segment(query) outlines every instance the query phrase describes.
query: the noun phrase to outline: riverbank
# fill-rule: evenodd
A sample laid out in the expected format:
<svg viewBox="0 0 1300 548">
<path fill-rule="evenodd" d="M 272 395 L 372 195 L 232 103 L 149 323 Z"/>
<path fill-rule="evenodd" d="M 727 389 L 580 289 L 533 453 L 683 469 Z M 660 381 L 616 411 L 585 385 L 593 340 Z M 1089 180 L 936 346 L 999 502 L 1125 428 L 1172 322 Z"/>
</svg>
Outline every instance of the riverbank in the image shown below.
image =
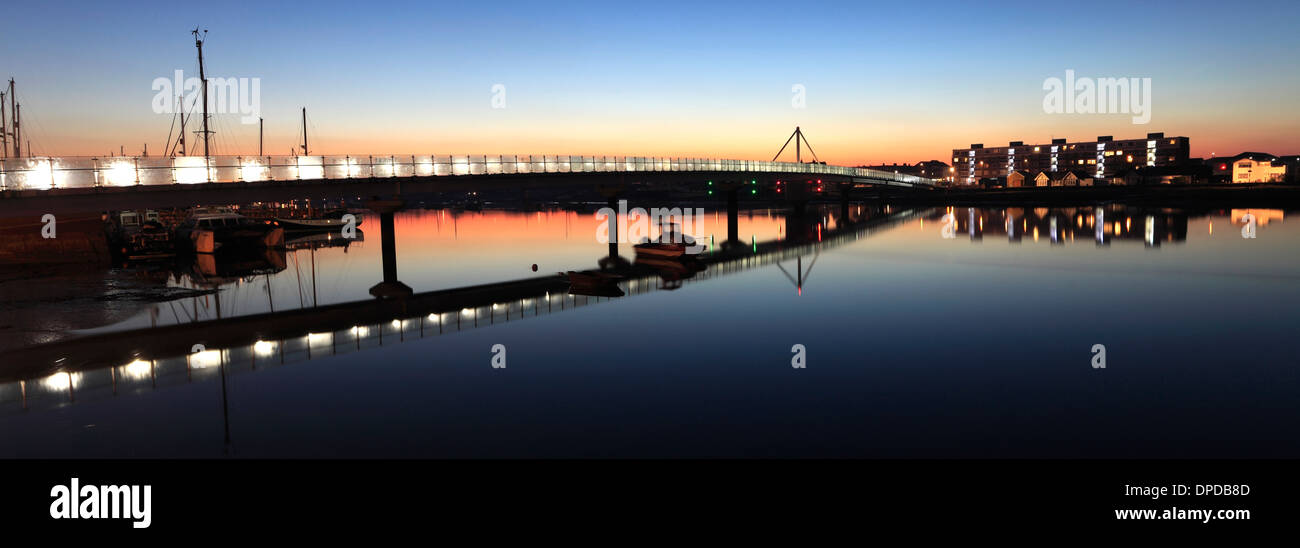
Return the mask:
<svg viewBox="0 0 1300 548">
<path fill-rule="evenodd" d="M 1230 184 L 1224 185 L 1094 186 L 1072 187 L 1027 187 L 980 189 L 953 188 L 900 196 L 902 202 L 953 206 L 974 205 L 1012 206 L 1023 205 L 1088 205 L 1114 202 L 1137 205 L 1158 205 L 1166 207 L 1271 208 L 1300 207 L 1300 185 L 1268 184 Z"/>
</svg>

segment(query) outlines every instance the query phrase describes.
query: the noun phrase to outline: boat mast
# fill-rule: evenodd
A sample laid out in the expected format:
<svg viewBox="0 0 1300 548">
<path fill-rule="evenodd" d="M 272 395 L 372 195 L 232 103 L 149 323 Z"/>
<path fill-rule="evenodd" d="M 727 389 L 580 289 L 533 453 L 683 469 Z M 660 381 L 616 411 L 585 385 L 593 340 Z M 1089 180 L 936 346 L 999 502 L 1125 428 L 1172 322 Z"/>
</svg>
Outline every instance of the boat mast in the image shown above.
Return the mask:
<svg viewBox="0 0 1300 548">
<path fill-rule="evenodd" d="M 15 82 L 13 78 L 9 79 L 9 95 L 12 118 L 13 155 L 16 158 L 21 157 L 20 136 L 19 106 L 16 102 L 15 87 Z"/>
<path fill-rule="evenodd" d="M 191 32 L 195 38 L 199 64 L 200 78 L 203 87 L 202 92 L 203 109 L 202 116 L 202 127 L 205 163 L 208 161 L 210 154 L 209 141 L 210 131 L 208 125 L 208 84 L 205 75 L 202 47 L 207 31 L 203 30 L 203 35 L 201 38 L 198 27 Z"/>
<path fill-rule="evenodd" d="M 302 113 L 303 141 L 302 147 L 304 156 L 309 155 L 308 148 L 307 128 L 306 117 L 306 110 L 303 106 Z"/>
<path fill-rule="evenodd" d="M 263 155 L 263 118 L 259 117 L 259 157 Z"/>
<path fill-rule="evenodd" d="M 8 128 L 7 117 L 3 107 L 5 98 L 7 93 L 0 90 L 0 158 L 8 158 Z"/>
<path fill-rule="evenodd" d="M 180 118 L 179 152 L 181 156 L 187 155 L 185 145 L 185 123 L 184 98 L 183 92 L 182 94 L 178 99 L 180 106 L 179 112 Z"/>
</svg>

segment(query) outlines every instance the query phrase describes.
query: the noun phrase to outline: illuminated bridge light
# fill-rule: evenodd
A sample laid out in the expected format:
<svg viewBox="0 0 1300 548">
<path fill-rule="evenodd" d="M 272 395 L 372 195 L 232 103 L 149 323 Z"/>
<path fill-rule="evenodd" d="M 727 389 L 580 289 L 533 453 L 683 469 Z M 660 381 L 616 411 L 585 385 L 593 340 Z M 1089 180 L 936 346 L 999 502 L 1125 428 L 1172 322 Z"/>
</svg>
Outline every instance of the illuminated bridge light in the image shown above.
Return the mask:
<svg viewBox="0 0 1300 548">
<path fill-rule="evenodd" d="M 136 359 L 120 367 L 124 376 L 133 380 L 139 380 L 151 377 L 151 365 L 149 361 Z"/>
<path fill-rule="evenodd" d="M 272 355 L 276 348 L 276 343 L 262 340 L 259 340 L 254 343 L 253 348 L 256 355 L 263 356 Z"/>
<path fill-rule="evenodd" d="M 187 359 L 189 366 L 196 369 L 200 369 L 220 365 L 221 361 L 221 354 L 219 350 L 207 350 L 187 355 Z"/>
<path fill-rule="evenodd" d="M 262 165 L 257 161 L 253 160 L 245 160 L 241 165 L 241 177 L 243 181 L 252 182 L 264 181 L 268 179 L 267 168 Z"/>
<path fill-rule="evenodd" d="M 210 180 L 217 180 L 210 175 L 214 175 L 215 170 L 205 170 L 205 160 L 201 157 L 186 156 L 173 158 L 173 177 L 176 183 L 185 184 L 192 184 L 205 183 Z"/>
<path fill-rule="evenodd" d="M 80 384 L 81 374 L 79 373 L 59 372 L 42 379 L 39 383 L 43 388 L 52 391 L 65 391 Z"/>
<path fill-rule="evenodd" d="M 136 172 L 133 164 L 126 161 L 119 160 L 112 163 L 103 173 L 107 183 L 113 186 L 128 186 L 136 184 Z"/>
<path fill-rule="evenodd" d="M 369 333 L 369 329 L 365 326 L 353 326 L 350 331 L 357 338 L 366 337 Z"/>
<path fill-rule="evenodd" d="M 45 159 L 37 162 L 28 172 L 28 177 L 22 188 L 45 190 L 60 186 L 63 181 L 64 175 L 63 171 L 54 168 L 54 161 L 50 159 Z"/>
</svg>

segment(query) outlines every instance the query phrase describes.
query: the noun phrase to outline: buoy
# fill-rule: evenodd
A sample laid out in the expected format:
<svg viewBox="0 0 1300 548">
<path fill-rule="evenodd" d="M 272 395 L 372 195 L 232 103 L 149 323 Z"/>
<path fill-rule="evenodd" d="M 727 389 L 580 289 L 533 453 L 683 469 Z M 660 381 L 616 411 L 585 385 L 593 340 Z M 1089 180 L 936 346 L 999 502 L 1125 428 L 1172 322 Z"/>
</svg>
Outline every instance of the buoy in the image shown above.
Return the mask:
<svg viewBox="0 0 1300 548">
<path fill-rule="evenodd" d="M 536 264 L 532 264 L 531 266 L 531 270 L 535 273 L 538 269 L 538 265 Z"/>
</svg>

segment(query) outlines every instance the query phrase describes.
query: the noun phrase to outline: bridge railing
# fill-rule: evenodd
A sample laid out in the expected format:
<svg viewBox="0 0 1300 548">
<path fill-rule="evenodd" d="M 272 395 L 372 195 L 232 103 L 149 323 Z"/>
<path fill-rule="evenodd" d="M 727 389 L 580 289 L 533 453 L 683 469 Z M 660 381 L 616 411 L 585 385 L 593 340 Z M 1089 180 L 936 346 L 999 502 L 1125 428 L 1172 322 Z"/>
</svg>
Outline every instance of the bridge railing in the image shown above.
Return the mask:
<svg viewBox="0 0 1300 548">
<path fill-rule="evenodd" d="M 929 179 L 883 171 L 823 164 L 722 159 L 610 156 L 532 155 L 361 155 L 311 156 L 212 156 L 206 159 L 198 156 L 168 157 L 50 157 L 14 158 L 0 160 L 0 190 L 37 190 L 147 185 L 309 180 L 340 180 L 364 178 L 461 176 L 544 173 L 643 172 L 715 172 L 780 173 L 861 177 L 912 185 L 933 183 Z"/>
</svg>

